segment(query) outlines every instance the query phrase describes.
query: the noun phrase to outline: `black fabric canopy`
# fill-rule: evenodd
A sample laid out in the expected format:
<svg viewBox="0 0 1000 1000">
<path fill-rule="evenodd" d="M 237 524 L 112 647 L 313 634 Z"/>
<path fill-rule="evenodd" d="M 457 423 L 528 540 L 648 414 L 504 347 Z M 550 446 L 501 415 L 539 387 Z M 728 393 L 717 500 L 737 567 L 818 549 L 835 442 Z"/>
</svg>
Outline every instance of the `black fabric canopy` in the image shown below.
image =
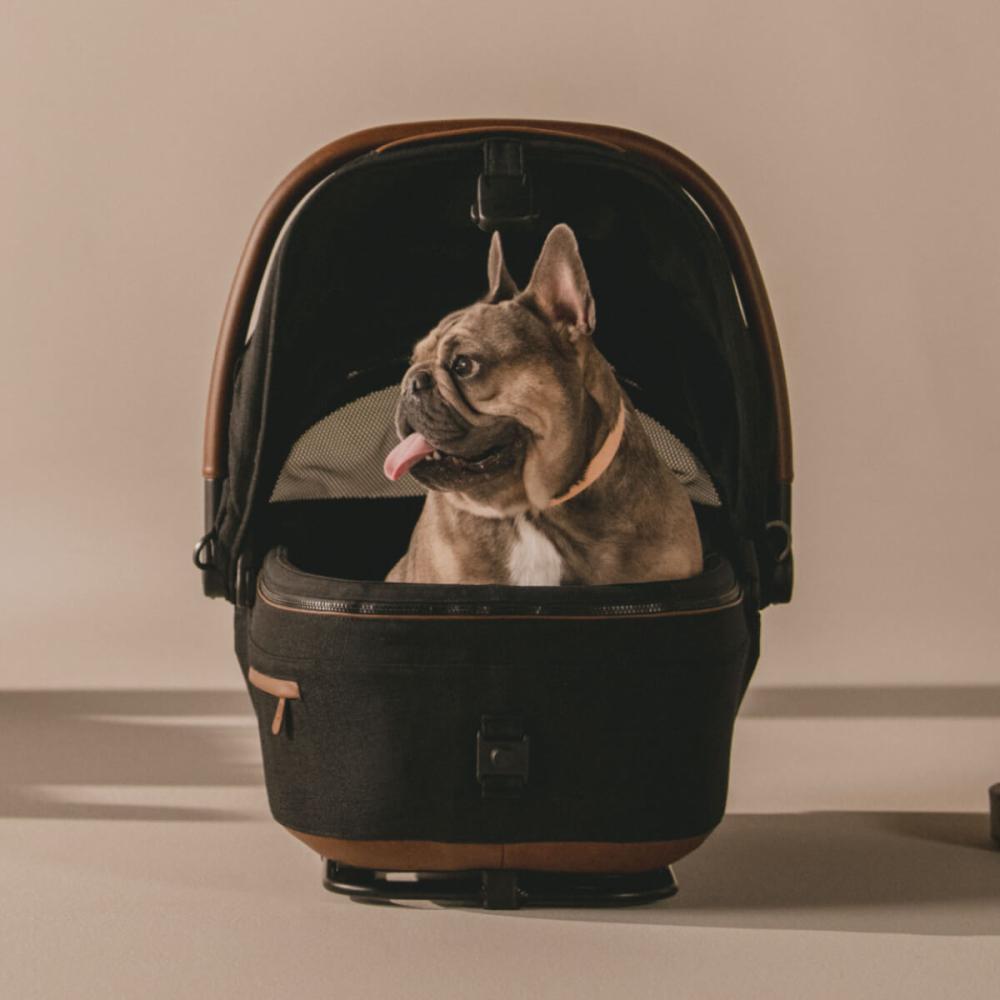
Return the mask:
<svg viewBox="0 0 1000 1000">
<path fill-rule="evenodd" d="M 267 503 L 285 458 L 300 434 L 336 407 L 399 380 L 412 345 L 448 311 L 470 304 L 485 292 L 488 237 L 469 216 L 483 160 L 483 139 L 423 143 L 360 157 L 337 170 L 311 192 L 289 224 L 271 262 L 255 328 L 239 360 L 229 423 L 228 476 L 218 518 L 215 560 L 231 587 L 238 556 L 252 568 L 296 526 L 325 524 L 328 538 L 356 537 L 360 520 L 376 527 L 386 549 L 401 551 L 418 507 L 404 500 Z M 758 575 L 753 561 L 767 551 L 765 509 L 774 484 L 774 417 L 760 362 L 750 341 L 722 243 L 704 214 L 684 190 L 633 155 L 585 142 L 520 135 L 538 217 L 529 225 L 500 227 L 509 270 L 523 287 L 546 234 L 556 222 L 567 222 L 577 235 L 597 306 L 596 344 L 612 364 L 634 404 L 676 434 L 702 460 L 723 500 L 713 525 L 717 541 L 744 580 Z M 343 561 L 333 575 L 378 576 L 384 556 Z"/>
</svg>

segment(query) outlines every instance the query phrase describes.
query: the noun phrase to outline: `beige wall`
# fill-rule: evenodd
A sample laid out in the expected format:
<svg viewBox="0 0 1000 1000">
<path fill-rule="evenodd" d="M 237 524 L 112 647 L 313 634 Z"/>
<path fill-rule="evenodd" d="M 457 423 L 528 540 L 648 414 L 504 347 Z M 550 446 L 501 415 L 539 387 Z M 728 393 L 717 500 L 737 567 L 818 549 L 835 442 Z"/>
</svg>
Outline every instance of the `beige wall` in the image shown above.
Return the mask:
<svg viewBox="0 0 1000 1000">
<path fill-rule="evenodd" d="M 744 216 L 767 278 L 786 355 L 795 425 L 797 601 L 767 614 L 763 682 L 963 682 L 996 678 L 998 541 L 994 510 L 1000 480 L 997 426 L 998 335 L 998 16 L 995 2 L 627 2 L 618 4 L 421 2 L 45 2 L 5 3 L 0 99 L 4 103 L 2 448 L 4 589 L 0 686 L 235 684 L 227 606 L 199 599 L 188 552 L 200 526 L 200 426 L 215 331 L 242 241 L 260 204 L 287 169 L 326 140 L 367 125 L 411 119 L 505 114 L 598 121 L 635 128 L 675 144 L 715 174 Z"/>
</svg>

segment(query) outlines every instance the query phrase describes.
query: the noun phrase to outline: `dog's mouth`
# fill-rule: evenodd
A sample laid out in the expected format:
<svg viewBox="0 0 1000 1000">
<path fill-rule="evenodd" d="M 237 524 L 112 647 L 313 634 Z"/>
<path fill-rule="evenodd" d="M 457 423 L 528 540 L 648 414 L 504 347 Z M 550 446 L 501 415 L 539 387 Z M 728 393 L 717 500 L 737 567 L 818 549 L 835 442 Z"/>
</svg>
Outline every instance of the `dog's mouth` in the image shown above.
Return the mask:
<svg viewBox="0 0 1000 1000">
<path fill-rule="evenodd" d="M 503 463 L 509 451 L 516 441 L 516 436 L 497 443 L 479 453 L 472 455 L 462 455 L 448 452 L 436 447 L 417 431 L 406 436 L 386 457 L 384 465 L 385 476 L 393 481 L 397 481 L 417 466 L 421 466 L 421 471 L 434 469 L 471 473 L 484 473 L 490 471 Z"/>
</svg>

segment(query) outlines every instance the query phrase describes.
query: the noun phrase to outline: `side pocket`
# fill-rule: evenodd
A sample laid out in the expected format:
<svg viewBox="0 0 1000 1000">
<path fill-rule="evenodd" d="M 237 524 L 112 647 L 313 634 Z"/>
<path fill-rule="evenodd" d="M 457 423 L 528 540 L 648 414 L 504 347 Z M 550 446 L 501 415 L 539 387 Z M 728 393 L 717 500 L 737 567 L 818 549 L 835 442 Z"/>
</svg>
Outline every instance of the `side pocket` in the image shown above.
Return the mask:
<svg viewBox="0 0 1000 1000">
<path fill-rule="evenodd" d="M 298 683 L 294 681 L 276 678 L 261 672 L 251 665 L 248 671 L 248 680 L 250 684 L 262 691 L 273 696 L 278 699 L 274 716 L 271 726 L 271 731 L 275 736 L 280 733 L 284 718 L 287 699 L 297 700 L 301 697 Z"/>
</svg>

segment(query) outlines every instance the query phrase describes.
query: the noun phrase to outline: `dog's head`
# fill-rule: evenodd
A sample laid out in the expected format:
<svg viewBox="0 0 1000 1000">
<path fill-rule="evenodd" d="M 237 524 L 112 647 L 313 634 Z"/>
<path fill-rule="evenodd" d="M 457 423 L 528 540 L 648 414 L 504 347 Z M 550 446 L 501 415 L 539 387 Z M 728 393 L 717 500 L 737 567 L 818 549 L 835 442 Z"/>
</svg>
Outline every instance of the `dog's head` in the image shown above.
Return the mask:
<svg viewBox="0 0 1000 1000">
<path fill-rule="evenodd" d="M 386 475 L 395 480 L 409 472 L 431 489 L 461 494 L 485 512 L 504 514 L 530 506 L 540 508 L 570 485 L 581 468 L 598 413 L 590 387 L 594 358 L 599 356 L 590 337 L 595 325 L 595 306 L 574 233 L 561 223 L 549 232 L 526 287 L 519 291 L 504 262 L 499 233 L 494 232 L 488 255 L 488 291 L 480 301 L 445 316 L 415 347 L 402 384 L 396 422 L 401 441 L 385 460 Z"/>
</svg>

